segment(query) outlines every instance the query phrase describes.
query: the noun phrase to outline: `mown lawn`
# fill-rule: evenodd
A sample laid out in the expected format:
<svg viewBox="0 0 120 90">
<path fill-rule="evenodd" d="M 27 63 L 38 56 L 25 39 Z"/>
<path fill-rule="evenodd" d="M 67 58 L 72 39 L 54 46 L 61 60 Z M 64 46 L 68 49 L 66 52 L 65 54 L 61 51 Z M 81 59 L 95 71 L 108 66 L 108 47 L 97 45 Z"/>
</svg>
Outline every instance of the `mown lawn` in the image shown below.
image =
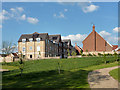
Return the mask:
<svg viewBox="0 0 120 90">
<path fill-rule="evenodd" d="M 116 68 L 118 69 L 115 69 L 109 72 L 112 77 L 120 82 L 120 75 L 119 77 L 120 73 L 120 68 Z"/>
<path fill-rule="evenodd" d="M 82 57 L 84 58 L 80 58 L 62 59 L 55 59 L 43 60 L 25 61 L 24 64 L 24 68 L 22 78 L 20 75 L 20 71 L 18 68 L 19 65 L 18 62 L 9 63 L 5 64 L 3 64 L 3 68 L 5 66 L 10 66 L 17 67 L 13 70 L 8 71 L 10 72 L 4 72 L 3 75 L 3 88 L 89 88 L 89 85 L 87 81 L 88 73 L 93 70 L 102 68 L 107 67 L 115 66 L 119 64 L 116 62 L 114 62 L 114 57 L 107 57 L 107 61 L 108 59 L 110 62 L 110 64 L 104 64 L 103 58 L 101 57 Z M 59 75 L 58 71 L 58 62 L 61 67 L 61 71 Z M 112 63 L 113 62 L 115 63 Z"/>
</svg>

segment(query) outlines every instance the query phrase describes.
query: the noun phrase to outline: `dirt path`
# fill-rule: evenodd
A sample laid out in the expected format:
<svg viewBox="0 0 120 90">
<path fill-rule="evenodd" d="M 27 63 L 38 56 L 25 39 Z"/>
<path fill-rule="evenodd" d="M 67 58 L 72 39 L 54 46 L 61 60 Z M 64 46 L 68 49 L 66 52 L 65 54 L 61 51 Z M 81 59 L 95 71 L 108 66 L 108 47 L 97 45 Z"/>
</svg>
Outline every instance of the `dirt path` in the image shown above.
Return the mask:
<svg viewBox="0 0 120 90">
<path fill-rule="evenodd" d="M 113 67 L 107 68 L 96 70 L 94 71 L 89 73 L 88 76 L 88 82 L 90 86 L 90 88 L 118 88 L 118 87 L 120 84 L 118 86 L 118 81 L 112 78 L 109 74 L 110 71 L 119 67 L 117 66 Z"/>
</svg>

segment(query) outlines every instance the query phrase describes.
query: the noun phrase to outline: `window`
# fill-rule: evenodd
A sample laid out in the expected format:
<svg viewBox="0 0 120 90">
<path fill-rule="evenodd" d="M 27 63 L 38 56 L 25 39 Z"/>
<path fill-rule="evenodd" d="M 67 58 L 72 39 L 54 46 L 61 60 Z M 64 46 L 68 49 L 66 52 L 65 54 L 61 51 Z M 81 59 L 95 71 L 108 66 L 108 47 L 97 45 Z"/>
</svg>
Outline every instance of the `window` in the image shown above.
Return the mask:
<svg viewBox="0 0 120 90">
<path fill-rule="evenodd" d="M 26 39 L 22 39 L 22 42 L 25 43 L 26 41 Z"/>
<path fill-rule="evenodd" d="M 36 38 L 37 42 L 40 42 L 41 39 L 40 38 Z"/>
<path fill-rule="evenodd" d="M 107 42 L 105 42 L 105 46 L 107 46 Z"/>
<path fill-rule="evenodd" d="M 33 40 L 33 38 L 30 38 L 29 41 L 32 42 Z"/>
<path fill-rule="evenodd" d="M 40 46 L 37 46 L 37 51 L 40 51 Z"/>
<path fill-rule="evenodd" d="M 23 52 L 25 52 L 25 47 L 23 47 Z"/>
<path fill-rule="evenodd" d="M 32 55 L 30 55 L 30 58 L 32 58 Z"/>
<path fill-rule="evenodd" d="M 56 43 L 56 41 L 53 41 L 53 43 Z"/>
<path fill-rule="evenodd" d="M 53 40 L 56 40 L 57 38 L 58 37 L 53 37 Z"/>
<path fill-rule="evenodd" d="M 30 50 L 32 50 L 32 46 L 30 46 Z"/>
</svg>

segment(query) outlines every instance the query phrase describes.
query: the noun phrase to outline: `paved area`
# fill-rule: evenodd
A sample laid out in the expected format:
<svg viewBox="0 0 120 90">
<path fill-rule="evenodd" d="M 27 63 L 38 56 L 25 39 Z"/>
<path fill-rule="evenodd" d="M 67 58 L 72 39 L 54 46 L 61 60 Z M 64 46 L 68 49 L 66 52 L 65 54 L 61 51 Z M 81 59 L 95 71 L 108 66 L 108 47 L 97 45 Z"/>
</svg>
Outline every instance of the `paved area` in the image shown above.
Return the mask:
<svg viewBox="0 0 120 90">
<path fill-rule="evenodd" d="M 7 71 L 9 70 L 6 69 L 0 69 L 0 72 Z"/>
<path fill-rule="evenodd" d="M 118 88 L 118 87 L 120 84 L 118 86 L 118 81 L 114 79 L 112 79 L 114 78 L 110 76 L 109 73 L 111 70 L 118 68 L 118 66 L 116 66 L 114 67 L 106 68 L 93 71 L 88 74 L 88 83 L 90 84 L 90 88 L 93 88 L 93 89 L 94 90 L 94 88 L 113 88 Z M 120 66 L 119 67 L 120 69 Z"/>
</svg>

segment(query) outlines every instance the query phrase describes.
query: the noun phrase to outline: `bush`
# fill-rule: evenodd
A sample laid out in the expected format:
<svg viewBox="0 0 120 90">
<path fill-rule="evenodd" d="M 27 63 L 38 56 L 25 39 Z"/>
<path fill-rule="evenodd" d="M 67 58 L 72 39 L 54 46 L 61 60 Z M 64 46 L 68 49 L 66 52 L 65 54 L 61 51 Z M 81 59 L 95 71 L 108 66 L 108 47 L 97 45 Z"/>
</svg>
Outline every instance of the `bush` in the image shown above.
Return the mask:
<svg viewBox="0 0 120 90">
<path fill-rule="evenodd" d="M 105 64 L 109 63 L 111 61 L 105 61 Z"/>
<path fill-rule="evenodd" d="M 87 56 L 84 54 L 82 54 L 82 56 Z"/>
<path fill-rule="evenodd" d="M 103 56 L 103 54 L 99 53 L 98 52 L 98 56 Z"/>
<path fill-rule="evenodd" d="M 73 55 L 71 56 L 76 56 L 78 54 L 74 51 L 73 50 L 71 54 Z"/>
<path fill-rule="evenodd" d="M 89 53 L 87 56 L 91 56 L 93 55 Z"/>
<path fill-rule="evenodd" d="M 96 56 L 94 53 L 93 56 Z"/>
<path fill-rule="evenodd" d="M 115 51 L 113 55 L 118 55 Z"/>
</svg>

